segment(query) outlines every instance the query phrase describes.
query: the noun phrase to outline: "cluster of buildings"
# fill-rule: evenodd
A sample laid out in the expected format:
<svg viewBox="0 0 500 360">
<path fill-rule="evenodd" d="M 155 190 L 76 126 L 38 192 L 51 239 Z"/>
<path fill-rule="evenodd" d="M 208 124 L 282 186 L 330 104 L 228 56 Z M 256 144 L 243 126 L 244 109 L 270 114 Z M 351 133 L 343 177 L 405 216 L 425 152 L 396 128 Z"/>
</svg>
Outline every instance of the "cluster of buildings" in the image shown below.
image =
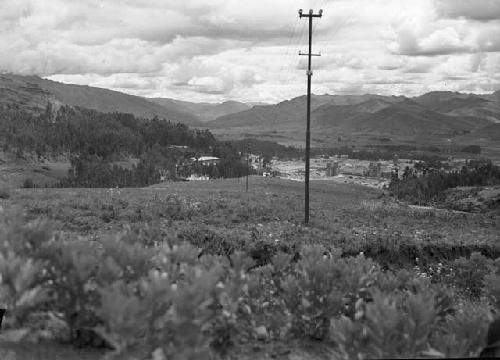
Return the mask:
<svg viewBox="0 0 500 360">
<path fill-rule="evenodd" d="M 369 161 L 354 159 L 349 159 L 347 155 L 328 157 L 320 157 L 311 159 L 310 168 L 310 180 L 329 180 L 348 183 L 355 183 L 375 187 L 382 187 L 388 184 L 395 168 L 394 161 Z M 278 160 L 271 163 L 272 169 L 279 173 L 279 176 L 286 179 L 304 181 L 304 162 L 299 160 L 293 161 L 280 161 Z M 400 166 L 404 165 L 401 162 Z"/>
</svg>

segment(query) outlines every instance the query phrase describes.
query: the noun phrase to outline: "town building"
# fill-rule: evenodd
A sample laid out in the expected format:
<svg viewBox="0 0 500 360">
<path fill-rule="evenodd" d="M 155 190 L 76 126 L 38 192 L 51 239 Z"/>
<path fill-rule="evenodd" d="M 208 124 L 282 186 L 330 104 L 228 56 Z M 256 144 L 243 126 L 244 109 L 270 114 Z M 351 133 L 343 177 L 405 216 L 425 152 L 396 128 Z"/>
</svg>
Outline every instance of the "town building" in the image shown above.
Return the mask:
<svg viewBox="0 0 500 360">
<path fill-rule="evenodd" d="M 370 163 L 367 170 L 366 170 L 364 175 L 368 177 L 372 177 L 374 178 L 381 177 L 382 171 L 382 164 L 379 162 L 370 162 Z"/>
<path fill-rule="evenodd" d="M 328 162 L 326 165 L 326 176 L 329 177 L 337 176 L 339 174 L 340 166 L 339 168 L 339 163 L 336 161 L 332 162 Z"/>
<path fill-rule="evenodd" d="M 264 160 L 262 156 L 261 155 L 249 154 L 248 155 L 248 161 L 250 166 L 254 169 L 258 171 L 263 170 L 264 166 Z"/>
</svg>

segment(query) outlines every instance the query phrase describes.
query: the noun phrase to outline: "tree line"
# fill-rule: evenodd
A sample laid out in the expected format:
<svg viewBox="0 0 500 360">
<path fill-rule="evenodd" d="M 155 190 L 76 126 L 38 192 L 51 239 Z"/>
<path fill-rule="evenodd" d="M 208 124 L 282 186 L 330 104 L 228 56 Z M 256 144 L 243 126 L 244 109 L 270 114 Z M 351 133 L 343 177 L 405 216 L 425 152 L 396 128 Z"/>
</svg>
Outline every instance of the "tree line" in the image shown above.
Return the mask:
<svg viewBox="0 0 500 360">
<path fill-rule="evenodd" d="M 131 114 L 119 113 L 105 113 L 78 107 L 62 106 L 56 109 L 49 103 L 45 109 L 38 113 L 28 112 L 14 105 L 7 108 L 0 108 L 0 140 L 4 151 L 14 152 L 20 158 L 30 153 L 41 160 L 63 155 L 70 159 L 71 167 L 67 176 L 57 186 L 84 187 L 109 187 L 113 186 L 126 187 L 146 186 L 160 181 L 161 171 L 171 179 L 175 179 L 175 165 L 193 157 L 204 155 L 216 156 L 222 159 L 217 168 L 209 170 L 218 177 L 233 177 L 246 175 L 246 165 L 242 164 L 237 150 L 228 142 L 217 141 L 210 131 L 194 129 L 180 123 L 175 123 L 155 117 L 151 119 L 138 118 Z M 135 158 L 139 161 L 128 168 L 117 166 L 115 162 L 126 158 Z"/>
<path fill-rule="evenodd" d="M 429 171 L 425 176 L 418 177 L 412 171 L 406 171 L 403 175 L 403 179 L 398 179 L 394 178 L 389 185 L 389 189 L 393 195 L 400 199 L 422 205 L 442 202 L 445 197 L 445 190 L 456 187 L 475 186 L 488 186 L 500 184 L 500 167 L 496 166 L 490 161 L 470 161 L 467 165 L 462 167 L 461 171 L 452 171 L 448 172 L 440 170 Z"/>
</svg>

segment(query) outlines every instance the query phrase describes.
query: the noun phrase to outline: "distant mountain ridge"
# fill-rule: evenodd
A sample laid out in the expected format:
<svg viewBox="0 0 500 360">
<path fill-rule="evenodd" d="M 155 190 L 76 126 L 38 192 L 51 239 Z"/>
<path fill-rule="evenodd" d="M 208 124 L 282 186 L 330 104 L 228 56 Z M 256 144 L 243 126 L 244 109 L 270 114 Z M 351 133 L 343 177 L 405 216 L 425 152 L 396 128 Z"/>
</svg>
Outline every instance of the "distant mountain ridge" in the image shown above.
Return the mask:
<svg viewBox="0 0 500 360">
<path fill-rule="evenodd" d="M 197 103 L 166 98 L 148 98 L 148 100 L 159 105 L 171 108 L 181 112 L 185 112 L 197 117 L 201 122 L 208 122 L 222 116 L 239 112 L 250 109 L 253 105 L 235 101 L 227 101 L 220 103 Z"/>
<path fill-rule="evenodd" d="M 0 74 L 0 105 L 13 104 L 29 110 L 34 110 L 46 107 L 49 102 L 56 105 L 65 105 L 78 106 L 103 112 L 118 112 L 131 113 L 140 117 L 151 118 L 155 116 L 175 122 L 180 122 L 192 126 L 203 126 L 196 116 L 150 102 L 144 98 L 106 89 L 79 85 L 65 84 L 41 78 L 37 76 L 26 76 L 7 74 Z"/>
<path fill-rule="evenodd" d="M 481 95 L 446 92 L 431 92 L 418 97 L 410 98 L 402 96 L 385 96 L 368 94 L 362 95 L 313 95 L 311 102 L 311 125 L 313 129 L 329 132 L 388 134 L 408 136 L 419 135 L 453 135 L 471 132 L 500 121 L 500 91 L 489 95 Z M 294 128 L 302 132 L 305 122 L 306 96 L 301 96 L 275 105 L 259 106 L 238 113 L 222 116 L 208 124 L 215 129 L 242 128 L 256 130 L 271 130 L 276 131 Z"/>
</svg>

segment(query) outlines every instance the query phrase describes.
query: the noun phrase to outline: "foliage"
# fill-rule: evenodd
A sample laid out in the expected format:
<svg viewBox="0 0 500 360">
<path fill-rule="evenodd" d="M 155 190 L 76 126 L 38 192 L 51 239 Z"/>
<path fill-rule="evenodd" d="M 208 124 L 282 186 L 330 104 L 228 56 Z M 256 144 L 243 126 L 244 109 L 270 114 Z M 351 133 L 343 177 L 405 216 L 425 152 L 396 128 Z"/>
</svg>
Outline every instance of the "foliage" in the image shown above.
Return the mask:
<svg viewBox="0 0 500 360">
<path fill-rule="evenodd" d="M 373 294 L 373 300 L 368 304 L 359 303 L 360 316 L 353 320 L 345 316 L 333 321 L 331 331 L 332 340 L 337 344 L 339 353 L 344 358 L 413 358 L 429 356 L 434 357 L 465 356 L 475 356 L 484 345 L 484 337 L 487 326 L 487 313 L 481 312 L 453 315 L 443 311 L 442 303 L 436 290 L 425 290 L 421 286 L 417 291 L 405 290 L 386 293 L 375 290 Z M 450 303 L 450 298 L 444 298 Z M 466 315 L 475 315 L 470 318 Z M 457 339 L 462 339 L 461 344 Z"/>
<path fill-rule="evenodd" d="M 57 299 L 55 309 L 62 313 L 70 331 L 69 338 L 74 339 L 76 335 L 75 331 L 82 328 L 95 326 L 97 320 L 93 311 L 94 306 L 98 303 L 95 285 L 95 277 L 99 263 L 99 259 L 96 247 L 85 240 L 68 241 L 60 240 L 46 246 L 41 256 L 45 261 L 45 268 L 47 272 L 47 277 L 48 287 Z"/>
<path fill-rule="evenodd" d="M 498 253 L 483 239 L 496 237 L 498 225 L 493 219 L 480 214 L 459 214 L 443 212 L 418 212 L 395 203 L 381 204 L 374 200 L 362 207 L 350 203 L 357 194 L 337 192 L 328 209 L 315 211 L 313 223 L 308 227 L 301 225 L 301 197 L 293 193 L 295 183 L 271 182 L 261 189 L 255 179 L 255 191 L 242 195 L 227 184 L 239 184 L 223 181 L 224 191 L 219 191 L 216 181 L 207 185 L 215 189 L 207 195 L 207 188 L 181 183 L 158 189 L 71 189 L 25 190 L 16 192 L 11 199 L 25 209 L 26 215 L 8 213 L 0 218 L 0 254 L 12 253 L 25 264 L 31 262 L 38 267 L 36 281 L 27 282 L 26 289 L 41 288 L 50 301 L 35 302 L 32 311 L 38 318 L 35 332 L 55 316 L 70 329 L 75 343 L 91 345 L 96 342 L 75 341 L 82 331 L 92 331 L 116 350 L 108 355 L 120 358 L 180 358 L 229 358 L 242 349 L 266 348 L 280 341 L 287 348 L 300 341 L 311 341 L 339 357 L 371 357 L 476 356 L 483 344 L 491 304 L 498 307 L 499 264 L 488 259 Z M 31 318 L 20 316 L 13 327 L 33 327 Z M 419 257 L 419 268 L 413 268 L 415 257 Z M 283 188 L 284 195 L 276 195 L 275 189 Z M 474 295 L 465 288 L 474 286 Z M 326 190 L 320 195 L 329 200 Z M 356 201 L 367 198 L 365 192 Z"/>
<path fill-rule="evenodd" d="M 33 188 L 37 187 L 36 185 L 31 178 L 26 178 L 23 182 L 22 187 L 25 188 Z"/>
<path fill-rule="evenodd" d="M 486 293 L 490 300 L 495 306 L 497 310 L 500 309 L 500 258 L 497 258 L 494 263 L 491 267 L 491 272 L 485 277 L 484 282 L 484 288 Z"/>
<path fill-rule="evenodd" d="M 285 304 L 292 315 L 292 330 L 298 335 L 304 335 L 321 340 L 325 338 L 330 324 L 330 319 L 340 312 L 342 305 L 342 294 L 337 287 L 341 274 L 336 265 L 336 259 L 329 259 L 324 257 L 324 249 L 317 246 L 312 246 L 304 248 L 294 274 L 287 277 L 283 283 L 284 297 Z"/>
<path fill-rule="evenodd" d="M 5 185 L 4 184 L 0 184 L 0 199 L 8 199 L 10 197 L 10 193 L 11 193 L 9 188 Z"/>
<path fill-rule="evenodd" d="M 40 274 L 42 268 L 40 263 L 30 259 L 26 259 L 17 255 L 11 249 L 4 252 L 0 252 L 0 304 L 4 305 L 8 312 L 7 320 L 11 327 L 19 326 L 24 323 L 32 310 L 38 307 L 47 300 L 47 291 L 39 284 Z"/>
<path fill-rule="evenodd" d="M 222 160 L 216 167 L 207 169 L 212 177 L 238 177 L 247 173 L 247 166 L 241 162 L 237 152 L 230 143 L 217 141 L 208 130 L 191 129 L 180 123 L 175 124 L 163 119 L 141 119 L 130 114 L 116 113 L 104 113 L 77 107 L 63 106 L 54 111 L 49 103 L 45 112 L 34 114 L 17 109 L 0 109 L 0 140 L 5 150 L 9 150 L 21 157 L 25 154 L 35 154 L 40 161 L 60 154 L 71 158 L 70 174 L 57 185 L 61 187 L 130 187 L 145 186 L 160 182 L 160 173 L 172 180 L 176 179 L 176 165 L 188 161 L 192 156 L 207 155 L 219 156 Z M 114 161 L 137 157 L 140 161 L 129 168 L 118 166 Z M 29 188 L 36 186 L 31 179 L 26 179 L 22 187 Z"/>
<path fill-rule="evenodd" d="M 141 159 L 137 165 L 133 165 L 131 169 L 124 168 L 116 165 L 112 165 L 100 157 L 93 155 L 85 155 L 81 156 L 74 156 L 71 160 L 71 166 L 68 176 L 57 185 L 60 187 L 85 187 L 89 188 L 96 187 L 118 187 L 122 188 L 127 187 L 137 187 L 146 186 L 160 182 L 160 174 L 154 163 L 145 158 Z"/>
<path fill-rule="evenodd" d="M 460 151 L 464 153 L 479 154 L 481 153 L 481 147 L 478 145 L 470 145 L 463 147 Z"/>
<path fill-rule="evenodd" d="M 452 284 L 465 291 L 470 296 L 477 299 L 482 294 L 484 277 L 490 272 L 491 260 L 477 252 L 473 252 L 468 259 L 463 257 L 455 260 L 450 266 L 453 272 L 452 277 Z"/>
</svg>

